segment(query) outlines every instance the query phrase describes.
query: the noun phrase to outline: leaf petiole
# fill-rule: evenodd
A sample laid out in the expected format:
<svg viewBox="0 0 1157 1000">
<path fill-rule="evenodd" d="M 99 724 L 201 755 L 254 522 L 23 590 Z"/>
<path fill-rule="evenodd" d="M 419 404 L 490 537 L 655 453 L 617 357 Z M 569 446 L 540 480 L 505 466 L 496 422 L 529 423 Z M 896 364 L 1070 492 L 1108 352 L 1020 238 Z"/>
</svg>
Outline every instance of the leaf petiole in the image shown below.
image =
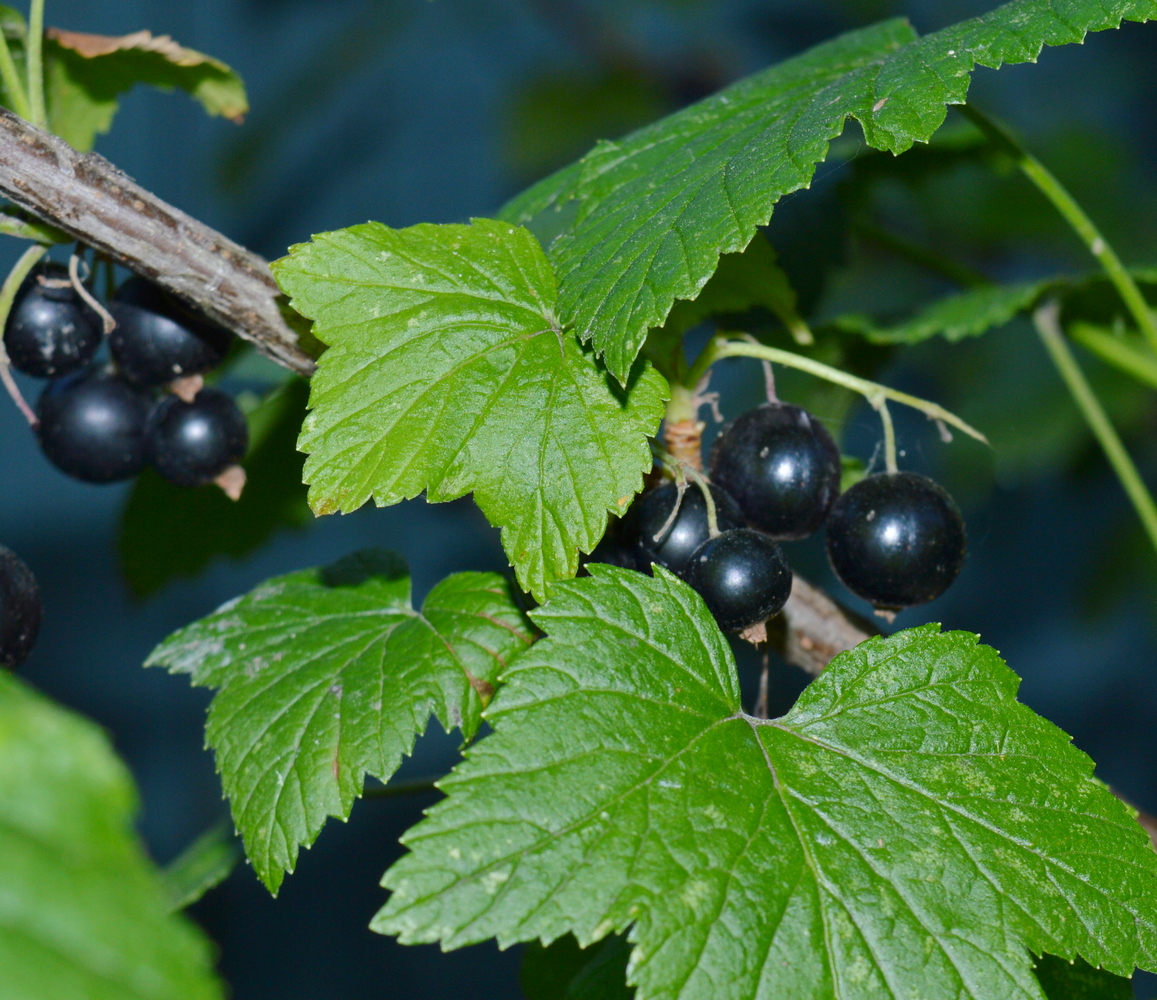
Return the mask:
<svg viewBox="0 0 1157 1000">
<path fill-rule="evenodd" d="M 1157 321 L 1133 278 L 1114 250 L 1084 210 L 1059 180 L 1006 129 L 971 104 L 967 103 L 957 107 L 993 144 L 1011 156 L 1024 174 L 1053 205 L 1085 244 L 1091 253 L 1101 264 L 1107 276 L 1117 289 L 1138 327 L 1152 348 L 1157 351 Z"/>
<path fill-rule="evenodd" d="M 31 0 L 26 45 L 26 64 L 28 84 L 28 98 L 29 114 L 24 117 L 39 128 L 47 127 L 43 62 L 44 0 Z"/>
<path fill-rule="evenodd" d="M 692 384 L 716 362 L 728 357 L 748 357 L 765 360 L 802 371 L 860 394 L 876 409 L 881 409 L 876 400 L 891 400 L 923 412 L 931 419 L 953 426 L 979 441 L 988 445 L 988 440 L 983 434 L 949 411 L 936 404 L 850 374 L 841 370 L 798 354 L 769 346 L 731 339 L 721 336 L 713 339 L 697 360 L 688 375 L 687 382 Z"/>
</svg>

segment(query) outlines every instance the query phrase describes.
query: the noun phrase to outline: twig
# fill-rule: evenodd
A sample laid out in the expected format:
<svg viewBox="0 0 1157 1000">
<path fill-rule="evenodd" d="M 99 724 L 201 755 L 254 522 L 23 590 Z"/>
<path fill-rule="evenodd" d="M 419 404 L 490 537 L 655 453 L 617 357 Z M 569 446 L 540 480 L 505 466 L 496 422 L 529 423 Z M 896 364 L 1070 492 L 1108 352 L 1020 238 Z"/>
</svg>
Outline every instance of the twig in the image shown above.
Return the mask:
<svg viewBox="0 0 1157 1000">
<path fill-rule="evenodd" d="M 44 14 L 45 0 L 31 0 L 29 18 L 26 37 L 26 64 L 28 85 L 29 121 L 40 128 L 45 128 L 47 124 L 47 117 L 43 60 Z"/>
<path fill-rule="evenodd" d="M 873 407 L 879 413 L 883 427 L 884 435 L 885 469 L 888 474 L 895 474 L 898 470 L 896 437 L 893 420 L 886 399 L 882 394 L 868 400 Z M 937 420 L 940 427 L 944 428 L 943 421 Z"/>
<path fill-rule="evenodd" d="M 311 375 L 316 365 L 298 342 L 298 335 L 282 314 L 283 298 L 265 260 L 147 191 L 96 154 L 81 155 L 64 142 L 0 108 L 0 193 L 31 213 L 192 304 L 216 322 L 255 344 L 260 352 L 297 373 Z"/>
</svg>

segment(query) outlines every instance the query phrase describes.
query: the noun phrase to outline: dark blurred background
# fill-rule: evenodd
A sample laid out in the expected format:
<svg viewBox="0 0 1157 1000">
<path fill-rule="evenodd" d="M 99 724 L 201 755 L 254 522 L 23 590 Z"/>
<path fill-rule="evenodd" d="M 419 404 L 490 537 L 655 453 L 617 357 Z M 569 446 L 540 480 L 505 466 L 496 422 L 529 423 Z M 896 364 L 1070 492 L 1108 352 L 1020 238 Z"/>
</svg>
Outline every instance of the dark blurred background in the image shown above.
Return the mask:
<svg viewBox="0 0 1157 1000">
<path fill-rule="evenodd" d="M 522 186 L 581 153 L 598 137 L 613 137 L 842 30 L 903 13 L 924 33 L 992 7 L 990 0 L 329 0 L 324 5 L 294 0 L 49 0 L 48 24 L 115 35 L 146 27 L 230 62 L 248 82 L 253 111 L 244 127 L 209 119 L 185 96 L 133 91 L 98 150 L 156 193 L 272 259 L 316 232 L 373 219 L 397 226 L 486 215 Z M 1062 727 L 1097 761 L 1099 775 L 1138 805 L 1157 812 L 1157 675 L 1152 552 L 1027 323 L 959 345 L 931 342 L 899 355 L 881 351 L 860 360 L 891 384 L 946 403 L 990 435 L 994 449 L 960 441 L 945 446 L 920 415 L 896 410 L 905 464 L 941 477 L 964 505 L 971 534 L 971 559 L 954 590 L 935 604 L 904 613 L 896 627 L 932 620 L 981 633 L 1024 679 L 1023 700 Z M 129 593 L 118 555 L 118 534 L 130 486 L 94 488 L 66 479 L 45 462 L 13 407 L 0 406 L 0 541 L 21 553 L 41 580 L 47 610 L 42 640 L 22 673 L 45 691 L 105 724 L 137 777 L 144 798 L 140 829 L 156 859 L 164 863 L 225 812 L 211 757 L 201 746 L 207 694 L 140 663 L 162 637 L 271 575 L 329 561 L 366 544 L 396 548 L 411 562 L 417 599 L 449 571 L 505 567 L 497 538 L 468 500 L 438 507 L 417 502 L 284 528 L 254 554 L 211 559 L 207 569 L 141 597 Z M 853 311 L 896 317 L 951 286 L 884 249 L 852 224 L 867 221 L 1004 280 L 1091 269 L 1079 245 L 1018 176 L 978 157 L 954 156 L 905 180 L 878 180 L 853 127 L 811 189 L 786 199 L 769 232 L 813 319 Z M 398 852 L 397 839 L 432 798 L 362 801 L 348 825 L 332 822 L 274 901 L 244 866 L 192 911 L 221 946 L 221 967 L 238 1000 L 406 997 L 518 997 L 517 955 L 484 947 L 442 956 L 435 948 L 404 948 L 365 929 L 383 896 L 376 881 Z M 979 104 L 1012 124 L 1083 200 L 1127 261 L 1157 264 L 1156 26 L 1128 26 L 1043 55 L 1039 65 L 976 72 L 972 93 Z M 1149 481 L 1157 484 L 1154 396 L 1081 355 Z M 881 436 L 875 416 L 785 374 L 780 392 L 812 406 L 843 432 L 845 451 L 871 461 Z M 715 379 L 728 417 L 759 401 L 759 367 L 731 362 Z M 423 739 L 402 777 L 439 774 L 454 761 L 458 742 L 438 731 Z M 827 572 L 818 540 L 793 548 L 794 565 L 852 603 Z M 801 688 L 804 675 L 780 664 L 773 679 L 781 711 Z M 754 681 L 754 664 L 743 656 L 744 684 Z M 1147 978 L 1138 995 L 1157 995 Z"/>
</svg>

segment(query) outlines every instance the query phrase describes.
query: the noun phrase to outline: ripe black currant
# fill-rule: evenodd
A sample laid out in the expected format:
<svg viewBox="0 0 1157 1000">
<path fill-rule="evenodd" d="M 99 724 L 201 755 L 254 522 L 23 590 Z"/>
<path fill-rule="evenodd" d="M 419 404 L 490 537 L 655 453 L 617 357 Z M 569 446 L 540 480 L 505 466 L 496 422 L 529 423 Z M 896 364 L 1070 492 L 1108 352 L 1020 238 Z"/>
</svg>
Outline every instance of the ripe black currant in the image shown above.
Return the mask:
<svg viewBox="0 0 1157 1000">
<path fill-rule="evenodd" d="M 672 521 L 671 514 L 678 497 L 678 489 L 675 483 L 668 483 L 645 494 L 637 501 L 639 544 L 642 555 L 641 564 L 649 568 L 651 563 L 656 563 L 680 575 L 685 572 L 693 554 L 709 537 L 708 513 L 701 487 L 691 482 L 685 490 L 677 513 Z M 744 518 L 734 498 L 713 484 L 710 488 L 715 505 L 718 530 L 724 531 L 745 526 Z"/>
<path fill-rule="evenodd" d="M 214 388 L 203 388 L 190 404 L 172 394 L 164 399 L 150 416 L 146 432 L 146 445 L 148 460 L 166 480 L 180 486 L 193 487 L 210 482 L 222 472 L 242 459 L 248 447 L 248 425 L 245 417 L 228 394 Z"/>
<path fill-rule="evenodd" d="M 687 582 L 701 595 L 723 631 L 738 632 L 765 621 L 782 610 L 791 592 L 793 579 L 791 570 L 779 546 L 768 536 L 752 529 L 743 528 L 724 532 L 702 544 L 694 554 L 686 574 Z"/>
<path fill-rule="evenodd" d="M 41 622 L 42 607 L 37 581 L 23 560 L 7 548 L 0 546 L 0 666 L 15 668 L 25 659 L 35 643 Z"/>
<path fill-rule="evenodd" d="M 110 335 L 110 348 L 121 372 L 128 379 L 141 385 L 154 386 L 210 370 L 222 361 L 233 336 L 157 286 L 136 275 L 123 284 L 108 307 L 118 325 Z"/>
<path fill-rule="evenodd" d="M 107 483 L 129 478 L 140 472 L 145 464 L 144 428 L 153 402 L 149 395 L 118 377 L 106 368 L 98 367 L 82 371 L 50 383 L 41 395 L 38 406 L 40 445 L 45 455 L 66 474 L 86 482 Z"/>
<path fill-rule="evenodd" d="M 29 375 L 42 378 L 56 378 L 78 370 L 90 361 L 98 348 L 102 337 L 102 328 L 99 318 L 83 301 L 71 285 L 48 285 L 38 279 L 55 282 L 68 281 L 68 271 L 62 264 L 46 263 L 34 269 L 21 287 L 8 318 L 4 332 L 4 344 L 13 367 Z"/>
<path fill-rule="evenodd" d="M 937 482 L 909 471 L 871 475 L 850 488 L 833 507 L 827 526 L 827 551 L 833 568 L 846 587 L 881 610 L 894 611 L 933 600 L 951 585 L 963 565 L 966 549 L 965 523 L 953 498 Z"/>
<path fill-rule="evenodd" d="M 799 407 L 781 403 L 767 403 L 744 414 L 727 426 L 715 443 L 710 458 L 711 479 L 734 497 L 750 523 L 775 538 L 784 540 L 805 538 L 820 528 L 840 492 L 841 462 L 838 447 L 818 419 Z"/>
<path fill-rule="evenodd" d="M 622 518 L 611 518 L 604 536 L 589 556 L 582 560 L 584 566 L 590 563 L 600 563 L 643 571 L 639 547 L 637 505 L 633 505 Z M 644 571 L 650 571 L 649 562 Z"/>
</svg>

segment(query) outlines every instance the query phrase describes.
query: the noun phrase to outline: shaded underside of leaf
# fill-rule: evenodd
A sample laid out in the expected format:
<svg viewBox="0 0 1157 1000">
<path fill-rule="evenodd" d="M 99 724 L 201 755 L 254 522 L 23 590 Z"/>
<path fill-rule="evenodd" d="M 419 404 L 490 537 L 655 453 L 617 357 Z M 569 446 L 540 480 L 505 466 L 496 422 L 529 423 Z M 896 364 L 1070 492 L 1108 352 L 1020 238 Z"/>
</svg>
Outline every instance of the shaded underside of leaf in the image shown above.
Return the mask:
<svg viewBox="0 0 1157 1000">
<path fill-rule="evenodd" d="M 761 721 L 742 714 L 731 652 L 696 594 L 661 569 L 653 580 L 633 572 L 593 565 L 591 578 L 555 586 L 552 600 L 533 616 L 549 636 L 517 660 L 488 716 L 495 729 L 441 785 L 449 796 L 403 839 L 411 850 L 383 878 L 393 894 L 373 925 L 408 942 L 438 941 L 450 948 L 496 936 L 501 944 L 573 934 L 584 944 L 629 927 L 634 946 L 629 973 L 641 999 L 802 998 L 1042 999 L 1028 951 L 1076 955 L 1121 974 L 1157 965 L 1157 857 L 1126 808 L 1091 777 L 1092 764 L 1062 732 L 1015 701 L 1018 679 L 976 636 L 924 627 L 869 641 L 837 658 L 782 720 Z"/>
<path fill-rule="evenodd" d="M 276 893 L 285 872 L 294 870 L 300 845 L 311 846 L 328 817 L 347 818 L 368 774 L 387 782 L 434 714 L 447 731 L 456 727 L 472 738 L 504 664 L 530 642 L 531 631 L 505 580 L 496 574 L 464 573 L 449 577 L 430 592 L 420 615 L 411 608 L 408 571 L 399 556 L 372 549 L 329 566 L 277 577 L 174 635 L 155 650 L 146 663 L 189 674 L 194 685 L 218 688 L 209 713 L 207 736 L 249 858 L 262 881 Z"/>
<path fill-rule="evenodd" d="M 160 878 L 139 843 L 132 826 L 137 801 L 130 777 L 96 726 L 48 702 L 9 674 L 0 671 L 0 975 L 0 993 L 8 1000 L 85 997 L 94 1000 L 219 1000 L 223 993 L 213 974 L 210 944 L 192 924 L 168 913 L 170 903 Z"/>
<path fill-rule="evenodd" d="M 536 185 L 503 209 L 503 218 L 522 219 L 573 197 L 581 202 L 576 223 L 550 249 L 559 273 L 559 315 L 602 353 L 611 372 L 624 381 L 649 329 L 662 325 L 675 299 L 693 299 L 715 269 L 720 254 L 743 250 L 782 196 L 805 186 L 849 116 L 861 122 L 869 145 L 898 154 L 931 136 L 945 119 L 946 105 L 964 103 L 972 69 L 1035 60 L 1044 46 L 1080 42 L 1087 32 L 1117 27 L 1123 19 L 1146 20 L 1157 14 L 1155 0 L 1015 0 L 991 12 L 919 39 L 907 21 L 897 19 L 845 34 L 744 80 L 621 141 L 601 143 L 582 160 Z"/>
<path fill-rule="evenodd" d="M 399 231 L 373 223 L 318 236 L 274 265 L 278 280 L 298 311 L 315 321 L 315 335 L 329 345 L 311 384 L 311 412 L 304 425 L 299 446 L 309 454 L 305 471 L 315 512 L 352 511 L 371 498 L 383 506 L 422 494 L 435 503 L 472 493 L 491 523 L 502 528 L 502 542 L 523 586 L 541 599 L 550 581 L 574 575 L 580 551 L 590 552 L 604 533 L 608 511 L 622 512 L 640 487 L 652 460 L 647 441 L 661 419 L 667 383 L 648 365 L 640 362 L 627 390 L 620 389 L 571 333 L 562 331 L 554 317 L 555 280 L 541 245 L 526 230 L 486 219 L 468 225 L 422 225 Z"/>
</svg>

